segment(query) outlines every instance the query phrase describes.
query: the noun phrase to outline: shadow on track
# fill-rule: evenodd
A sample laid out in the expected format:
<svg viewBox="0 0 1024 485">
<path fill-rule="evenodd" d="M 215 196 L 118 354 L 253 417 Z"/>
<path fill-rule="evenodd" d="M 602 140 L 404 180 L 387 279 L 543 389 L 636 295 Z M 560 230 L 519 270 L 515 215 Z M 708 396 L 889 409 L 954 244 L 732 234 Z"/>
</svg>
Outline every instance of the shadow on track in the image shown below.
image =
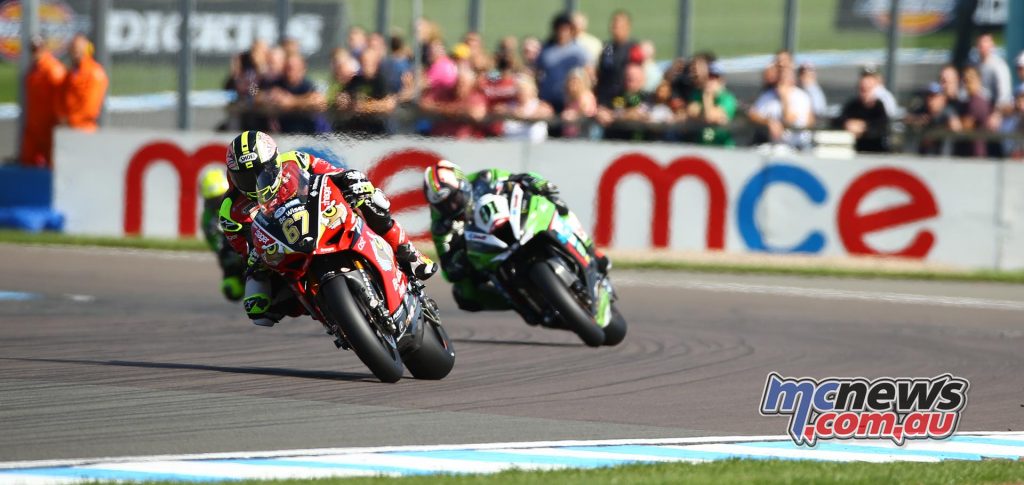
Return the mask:
<svg viewBox="0 0 1024 485">
<path fill-rule="evenodd" d="M 501 340 L 489 339 L 467 338 L 453 338 L 452 341 L 456 343 L 464 343 L 490 345 L 517 346 L 545 347 L 560 347 L 569 348 L 586 347 L 581 343 L 545 342 L 528 341 L 520 340 Z"/>
<path fill-rule="evenodd" d="M 325 371 L 317 371 L 281 368 L 257 367 L 219 366 L 214 365 L 162 362 L 125 361 L 115 360 L 106 361 L 96 360 L 66 359 L 23 358 L 0 358 L 2 360 L 93 365 L 161 369 L 175 369 L 208 371 L 239 374 L 260 375 L 278 377 L 291 377 L 308 379 L 339 380 L 357 382 L 377 382 L 376 378 L 371 374 Z"/>
</svg>

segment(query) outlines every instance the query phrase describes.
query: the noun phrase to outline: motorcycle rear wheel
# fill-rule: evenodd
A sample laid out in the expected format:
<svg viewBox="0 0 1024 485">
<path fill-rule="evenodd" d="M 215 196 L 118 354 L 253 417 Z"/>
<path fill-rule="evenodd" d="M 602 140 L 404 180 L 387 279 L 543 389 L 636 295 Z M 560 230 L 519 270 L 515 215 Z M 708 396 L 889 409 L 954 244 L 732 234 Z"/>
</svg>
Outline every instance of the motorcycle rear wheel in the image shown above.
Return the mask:
<svg viewBox="0 0 1024 485">
<path fill-rule="evenodd" d="M 358 357 L 377 378 L 386 383 L 394 383 L 401 379 L 403 372 L 403 362 L 396 346 L 389 344 L 388 339 L 380 335 L 378 330 L 371 324 L 357 303 L 344 277 L 335 277 L 324 282 L 321 287 L 320 298 L 328 315 L 340 329 Z"/>
<path fill-rule="evenodd" d="M 529 272 L 530 278 L 536 286 L 542 296 L 557 312 L 566 328 L 577 334 L 586 345 L 593 347 L 600 347 L 605 340 L 605 333 L 571 293 L 571 291 L 545 262 L 538 262 L 531 267 Z"/>
</svg>

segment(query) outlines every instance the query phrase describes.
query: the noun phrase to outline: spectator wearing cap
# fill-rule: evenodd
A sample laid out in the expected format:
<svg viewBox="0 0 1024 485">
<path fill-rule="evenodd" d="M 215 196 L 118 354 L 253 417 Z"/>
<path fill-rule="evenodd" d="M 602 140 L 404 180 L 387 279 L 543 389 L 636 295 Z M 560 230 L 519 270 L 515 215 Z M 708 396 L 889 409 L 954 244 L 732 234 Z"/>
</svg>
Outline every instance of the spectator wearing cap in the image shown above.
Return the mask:
<svg viewBox="0 0 1024 485">
<path fill-rule="evenodd" d="M 808 129 L 813 125 L 815 117 L 812 110 L 810 97 L 796 85 L 795 74 L 792 69 L 780 69 L 776 66 L 776 73 L 772 76 L 778 79 L 773 88 L 762 93 L 748 112 L 750 120 L 764 130 L 758 134 L 756 140 L 772 143 L 782 143 L 797 149 L 809 148 L 811 143 L 811 134 Z"/>
<path fill-rule="evenodd" d="M 860 77 L 858 84 L 858 94 L 844 105 L 840 115 L 834 122 L 834 127 L 849 132 L 855 136 L 855 149 L 859 152 L 888 152 L 889 118 L 881 101 L 876 97 L 877 77 L 867 74 Z"/>
<path fill-rule="evenodd" d="M 918 129 L 922 134 L 918 148 L 918 153 L 922 155 L 943 155 L 949 153 L 949 149 L 945 145 L 944 137 L 938 136 L 929 136 L 929 131 L 938 130 L 946 130 L 956 132 L 962 131 L 962 125 L 956 107 L 950 105 L 941 84 L 937 82 L 931 82 L 924 93 L 924 102 L 920 109 L 915 112 L 908 114 L 905 118 L 905 123 Z"/>
<path fill-rule="evenodd" d="M 284 133 L 318 133 L 327 130 L 321 113 L 325 106 L 325 97 L 307 76 L 305 59 L 298 55 L 286 57 L 283 76 L 266 90 L 261 91 L 257 97 L 257 102 L 272 109 L 277 112 L 276 131 Z"/>
<path fill-rule="evenodd" d="M 1024 81 L 1015 88 L 1014 97 L 1013 110 L 1004 117 L 1000 131 L 1005 134 L 1020 137 L 1024 137 Z M 1017 159 L 1024 158 L 1024 142 L 1019 138 L 1015 139 L 1009 137 L 1004 143 L 1003 151 L 1005 155 Z"/>
<path fill-rule="evenodd" d="M 77 130 L 94 132 L 98 127 L 98 122 L 109 82 L 105 70 L 93 57 L 93 44 L 83 34 L 78 34 L 71 40 L 71 56 L 73 65 L 64 78 L 59 115 L 61 123 Z"/>
<path fill-rule="evenodd" d="M 588 18 L 581 12 L 577 11 L 572 13 L 571 17 L 576 33 L 575 41 L 588 53 L 588 65 L 594 68 L 602 50 L 602 42 L 595 36 L 588 32 Z"/>
<path fill-rule="evenodd" d="M 815 67 L 810 62 L 805 62 L 797 69 L 798 86 L 810 96 L 813 111 L 816 116 L 820 117 L 825 116 L 828 108 L 826 97 L 817 79 L 817 75 Z"/>
<path fill-rule="evenodd" d="M 649 121 L 650 106 L 649 101 L 649 94 L 642 90 L 646 82 L 643 68 L 639 64 L 631 63 L 626 65 L 624 92 L 612 100 L 611 107 L 601 106 L 598 110 L 596 118 L 599 124 L 605 127 L 604 138 L 614 140 L 643 140 L 648 137 L 646 131 L 631 125 L 627 122 L 645 122 Z M 617 123 L 622 120 L 628 123 Z"/>
<path fill-rule="evenodd" d="M 22 135 L 20 160 L 24 165 L 49 168 L 52 162 L 53 131 L 58 122 L 59 94 L 67 73 L 66 68 L 52 53 L 41 38 L 35 38 L 31 45 L 33 62 L 25 79 L 26 103 L 25 124 Z"/>
<path fill-rule="evenodd" d="M 976 47 L 979 60 L 977 67 L 984 90 L 988 96 L 990 104 L 996 111 L 1005 112 L 1012 110 L 1012 84 L 1010 70 L 1005 60 L 996 54 L 994 41 L 992 35 L 986 33 L 978 37 Z"/>
<path fill-rule="evenodd" d="M 884 107 L 889 118 L 894 120 L 898 115 L 899 107 L 894 95 L 885 87 L 884 80 L 879 72 L 877 66 L 871 65 L 866 65 L 861 68 L 860 73 L 861 78 L 869 76 L 874 78 L 874 96 Z"/>
<path fill-rule="evenodd" d="M 697 131 L 687 133 L 686 141 L 708 145 L 735 146 L 731 131 L 728 129 L 728 125 L 734 118 L 738 104 L 736 98 L 725 86 L 723 70 L 717 61 L 709 63 L 705 57 L 697 57 L 691 64 L 695 89 L 691 92 L 686 109 L 688 118 L 700 124 Z"/>
<path fill-rule="evenodd" d="M 600 104 L 610 108 L 612 101 L 624 93 L 625 69 L 630 60 L 630 53 L 636 43 L 631 38 L 631 18 L 627 11 L 619 10 L 612 14 L 610 22 L 610 39 L 606 42 L 597 62 L 595 93 Z"/>
<path fill-rule="evenodd" d="M 587 55 L 583 48 L 574 42 L 574 28 L 569 16 L 564 13 L 553 18 L 551 36 L 538 57 L 537 62 L 537 78 L 539 82 L 539 90 L 540 98 L 549 103 L 557 112 L 561 112 L 565 103 L 564 85 L 569 73 L 574 69 L 587 66 Z"/>
</svg>

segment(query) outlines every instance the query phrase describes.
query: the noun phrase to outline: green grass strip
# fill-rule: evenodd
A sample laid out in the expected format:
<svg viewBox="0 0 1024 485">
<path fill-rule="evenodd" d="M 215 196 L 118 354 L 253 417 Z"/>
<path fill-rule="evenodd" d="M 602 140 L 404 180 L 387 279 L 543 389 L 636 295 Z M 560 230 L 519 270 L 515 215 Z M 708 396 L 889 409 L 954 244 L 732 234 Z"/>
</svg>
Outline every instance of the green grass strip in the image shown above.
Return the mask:
<svg viewBox="0 0 1024 485">
<path fill-rule="evenodd" d="M 203 251 L 208 250 L 204 242 L 198 239 L 127 238 L 102 236 L 67 235 L 62 233 L 50 232 L 31 233 L 13 230 L 0 230 L 0 243 L 32 244 L 78 246 L 87 246 L 150 249 L 186 251 Z"/>
<path fill-rule="evenodd" d="M 675 260 L 651 261 L 636 261 L 620 258 L 614 260 L 614 268 L 625 269 L 666 270 L 705 273 L 754 274 L 820 277 L 925 280 L 943 281 L 992 282 L 1014 284 L 1024 284 L 1024 271 L 1004 271 L 984 270 L 968 272 L 917 271 L 827 267 L 823 266 L 787 266 L 738 263 L 699 262 Z M 206 251 L 206 246 L 202 241 L 195 239 L 128 238 L 98 236 L 80 236 L 51 232 L 33 233 L 11 230 L 0 230 L 0 243 L 67 245 L 191 251 Z M 436 254 L 430 244 L 419 244 L 420 248 L 429 256 L 436 259 Z"/>
<path fill-rule="evenodd" d="M 744 484 L 748 483 L 769 484 L 857 484 L 872 485 L 882 483 L 933 484 L 1024 484 L 1024 462 L 1005 460 L 971 461 L 948 461 L 936 463 L 844 463 L 809 461 L 755 460 L 733 459 L 700 464 L 680 463 L 646 464 L 593 469 L 577 469 L 550 471 L 510 471 L 486 475 L 438 475 L 395 478 L 335 478 L 308 480 L 297 479 L 264 481 L 257 480 L 222 482 L 231 484 L 288 485 L 308 484 L 321 485 L 378 485 L 388 483 L 403 485 L 522 485 L 544 484 L 577 485 L 611 484 L 620 485 L 645 484 Z"/>
</svg>

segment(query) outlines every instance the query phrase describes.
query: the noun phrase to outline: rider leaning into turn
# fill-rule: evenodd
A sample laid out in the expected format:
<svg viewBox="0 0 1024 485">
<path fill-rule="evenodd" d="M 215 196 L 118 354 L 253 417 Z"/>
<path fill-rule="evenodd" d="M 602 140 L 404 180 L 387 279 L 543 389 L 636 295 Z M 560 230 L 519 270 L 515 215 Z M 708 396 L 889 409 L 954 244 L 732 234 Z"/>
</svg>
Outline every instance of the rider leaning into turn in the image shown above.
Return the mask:
<svg viewBox="0 0 1024 485">
<path fill-rule="evenodd" d="M 437 265 L 418 251 L 409 240 L 401 225 L 391 217 L 390 202 L 380 188 L 375 188 L 365 175 L 358 170 L 340 169 L 310 154 L 297 151 L 279 153 L 276 143 L 267 133 L 247 130 L 234 139 L 228 147 L 226 158 L 230 188 L 224 198 L 220 210 L 220 224 L 228 241 L 237 253 L 248 258 L 248 269 L 246 273 L 244 308 L 250 319 L 258 325 L 271 326 L 286 315 L 297 316 L 303 311 L 282 280 L 257 261 L 252 249 L 250 226 L 258 210 L 257 179 L 266 167 L 272 167 L 279 178 L 283 172 L 280 168 L 285 164 L 293 163 L 312 174 L 327 175 L 341 189 L 346 202 L 363 217 L 367 226 L 390 244 L 404 272 L 419 279 L 426 279 L 437 271 Z"/>
<path fill-rule="evenodd" d="M 233 302 L 242 299 L 244 288 L 244 281 L 245 263 L 243 259 L 226 240 L 223 232 L 220 227 L 218 216 L 222 200 L 229 189 L 229 182 L 222 169 L 211 168 L 203 173 L 200 178 L 199 187 L 200 193 L 203 200 L 203 208 L 200 223 L 207 246 L 216 254 L 222 273 L 221 289 L 225 297 Z"/>
<path fill-rule="evenodd" d="M 569 208 L 558 196 L 558 187 L 536 173 L 513 174 L 502 169 L 488 169 L 467 175 L 455 164 L 446 160 L 442 160 L 427 168 L 424 174 L 424 192 L 431 209 L 431 231 L 444 278 L 453 283 L 453 296 L 459 308 L 467 311 L 502 310 L 511 308 L 504 297 L 500 295 L 485 275 L 474 269 L 468 259 L 464 236 L 464 227 L 468 216 L 466 208 L 472 197 L 473 185 L 484 184 L 492 188 L 507 181 L 520 184 L 524 189 L 546 197 L 554 204 L 560 215 L 568 214 Z M 607 259 L 598 252 L 598 259 L 606 264 Z"/>
</svg>

